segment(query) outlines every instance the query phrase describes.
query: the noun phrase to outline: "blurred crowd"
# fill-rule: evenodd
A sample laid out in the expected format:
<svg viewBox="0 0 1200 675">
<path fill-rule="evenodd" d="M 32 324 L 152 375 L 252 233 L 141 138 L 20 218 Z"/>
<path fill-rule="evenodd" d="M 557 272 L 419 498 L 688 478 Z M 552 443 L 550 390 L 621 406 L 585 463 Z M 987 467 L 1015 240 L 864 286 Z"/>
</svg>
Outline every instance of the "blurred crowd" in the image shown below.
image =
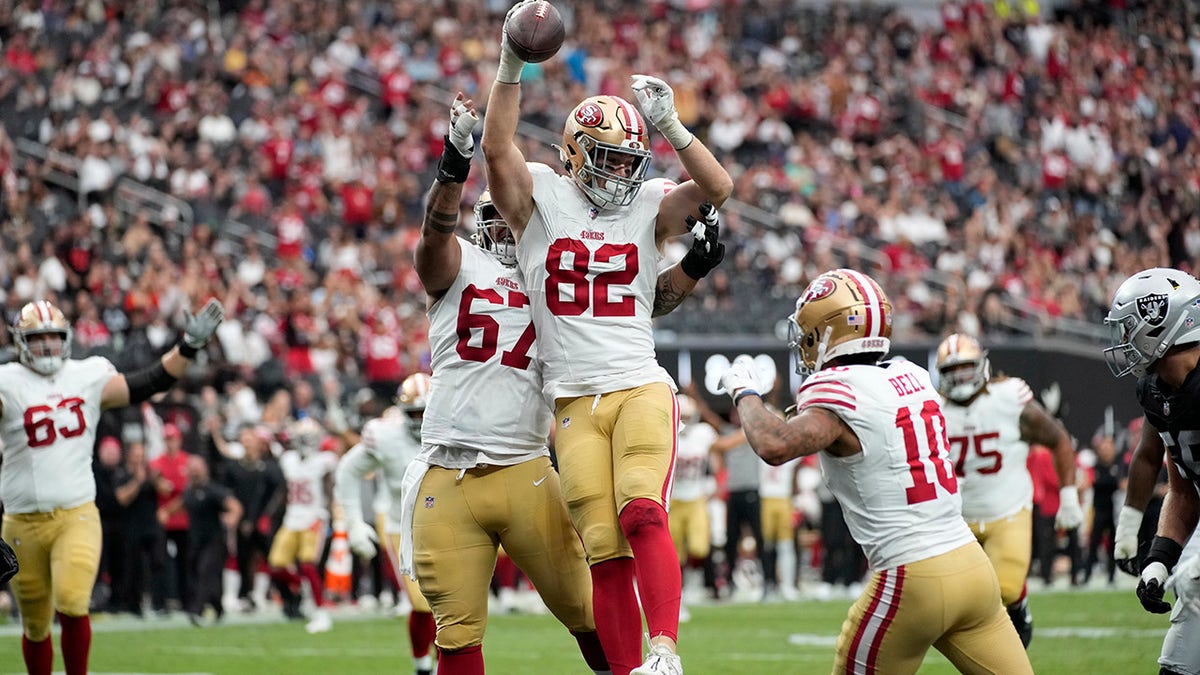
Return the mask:
<svg viewBox="0 0 1200 675">
<path fill-rule="evenodd" d="M 269 437 L 290 419 L 310 415 L 339 435 L 384 406 L 406 375 L 429 368 L 423 293 L 412 267 L 412 251 L 455 90 L 481 100 L 490 87 L 507 0 L 194 1 L 18 0 L 0 4 L 0 305 L 7 320 L 29 299 L 49 298 L 74 320 L 75 354 L 102 353 L 124 371 L 145 366 L 173 344 L 182 311 L 216 296 L 228 315 L 201 367 L 209 376 L 169 395 L 170 410 L 106 416 L 106 433 L 123 446 L 162 443 L 153 418 L 172 423 L 193 450 Z M 655 73 L 673 86 L 681 120 L 702 137 L 735 178 L 734 199 L 722 214 L 731 254 L 679 311 L 660 320 L 660 329 L 683 333 L 731 330 L 712 313 L 738 309 L 738 331 L 771 333 L 812 276 L 837 265 L 865 269 L 883 283 L 897 309 L 896 336 L 915 339 L 957 331 L 997 338 L 1062 318 L 1097 324 L 1116 285 L 1135 270 L 1165 264 L 1195 272 L 1200 256 L 1200 167 L 1192 141 L 1200 124 L 1200 25 L 1195 4 L 1156 0 L 1078 1 L 1055 12 L 1034 2 L 946 2 L 932 21 L 889 6 L 796 3 L 789 0 L 557 0 L 568 26 L 568 40 L 556 59 L 526 67 L 521 133 L 527 158 L 555 165 L 562 120 L 579 99 L 600 92 L 627 96 L 632 73 Z M 124 184 L 143 185 L 175 199 L 143 211 L 120 199 Z M 478 162 L 464 193 L 463 234 L 470 232 L 470 206 L 486 186 Z M 671 150 L 656 136 L 654 175 L 681 178 Z M 665 258 L 682 256 L 686 242 L 671 243 Z M 209 449 L 213 467 L 229 457 Z"/>
<path fill-rule="evenodd" d="M 1167 1 L 1086 3 L 1061 8 L 1061 19 L 1033 3 L 946 2 L 932 22 L 891 7 L 805 6 L 779 0 L 710 0 L 562 2 L 569 39 L 557 58 L 529 67 L 523 111 L 527 158 L 553 163 L 563 118 L 578 100 L 597 91 L 626 95 L 631 73 L 654 72 L 673 84 L 681 119 L 704 138 L 738 181 L 724 220 L 734 253 L 685 309 L 661 320 L 661 328 L 682 332 L 723 330 L 707 311 L 739 307 L 746 332 L 770 332 L 812 275 L 837 264 L 867 269 L 893 294 L 900 336 L 940 335 L 951 330 L 1001 335 L 1021 329 L 1021 315 L 1097 322 L 1115 284 L 1131 271 L 1163 263 L 1193 270 L 1200 251 L 1200 169 L 1189 145 L 1196 131 L 1200 41 L 1194 5 Z M 390 385 L 423 365 L 423 298 L 410 263 L 424 196 L 446 129 L 446 105 L 456 89 L 481 98 L 491 82 L 506 1 L 313 3 L 299 0 L 228 0 L 223 3 L 23 0 L 0 8 L 0 118 L 0 240 L 0 287 L 8 314 L 32 297 L 48 296 L 75 317 L 84 347 L 117 346 L 210 295 L 223 299 L 233 315 L 221 339 L 229 363 L 254 369 L 276 356 L 291 373 L 347 372 Z M 118 187 L 124 180 L 157 189 L 187 205 L 146 212 L 121 205 Z M 54 184 L 63 156 L 74 158 L 81 200 Z M 673 154 L 657 137 L 655 174 L 679 177 Z M 59 153 L 39 161 L 17 151 L 22 138 Z M 464 194 L 468 206 L 485 187 L 478 169 Z"/>
</svg>

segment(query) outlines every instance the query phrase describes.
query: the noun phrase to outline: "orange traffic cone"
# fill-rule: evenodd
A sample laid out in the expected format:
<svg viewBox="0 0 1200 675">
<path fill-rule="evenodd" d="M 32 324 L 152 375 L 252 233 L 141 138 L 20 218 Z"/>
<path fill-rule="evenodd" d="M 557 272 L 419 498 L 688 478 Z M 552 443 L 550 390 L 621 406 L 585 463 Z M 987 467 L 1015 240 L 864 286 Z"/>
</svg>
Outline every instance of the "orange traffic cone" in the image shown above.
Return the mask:
<svg viewBox="0 0 1200 675">
<path fill-rule="evenodd" d="M 348 541 L 347 530 L 343 520 L 335 520 L 333 527 L 333 534 L 330 544 L 330 549 L 325 568 L 325 582 L 326 592 L 340 600 L 349 598 L 351 594 L 352 563 L 352 554 Z"/>
</svg>

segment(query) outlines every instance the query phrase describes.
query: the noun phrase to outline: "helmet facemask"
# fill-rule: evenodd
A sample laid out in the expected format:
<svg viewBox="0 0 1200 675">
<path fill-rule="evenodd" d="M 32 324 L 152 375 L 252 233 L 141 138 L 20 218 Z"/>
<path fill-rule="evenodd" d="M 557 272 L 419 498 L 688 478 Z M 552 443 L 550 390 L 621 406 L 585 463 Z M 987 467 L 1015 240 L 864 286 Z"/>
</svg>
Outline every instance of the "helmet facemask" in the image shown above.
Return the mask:
<svg viewBox="0 0 1200 675">
<path fill-rule="evenodd" d="M 490 199 L 490 194 L 485 191 L 474 207 L 476 231 L 472 238 L 473 243 L 492 254 L 503 266 L 512 267 L 517 264 L 516 245 L 515 237 L 510 229 Z"/>
<path fill-rule="evenodd" d="M 938 372 L 937 389 L 941 395 L 955 402 L 963 403 L 975 396 L 987 383 L 990 377 L 990 365 L 986 351 L 982 349 L 976 340 L 968 336 L 956 334 L 948 337 L 938 347 L 936 368 Z"/>
<path fill-rule="evenodd" d="M 575 108 L 564 127 L 563 145 L 558 147 L 560 158 L 576 183 L 594 205 L 601 209 L 624 207 L 632 203 L 645 179 L 651 160 L 645 122 L 631 104 L 616 96 L 599 96 L 586 99 Z"/>
<path fill-rule="evenodd" d="M 45 300 L 26 304 L 21 310 L 11 331 L 20 362 L 34 371 L 47 376 L 55 374 L 70 356 L 73 332 L 62 311 Z"/>
<path fill-rule="evenodd" d="M 1112 373 L 1117 377 L 1132 374 L 1137 377 L 1143 377 L 1169 349 L 1177 345 L 1200 341 L 1200 282 L 1190 275 L 1174 269 L 1154 268 L 1132 276 L 1118 288 L 1110 310 L 1104 321 L 1110 332 L 1110 345 L 1103 353 Z"/>
</svg>

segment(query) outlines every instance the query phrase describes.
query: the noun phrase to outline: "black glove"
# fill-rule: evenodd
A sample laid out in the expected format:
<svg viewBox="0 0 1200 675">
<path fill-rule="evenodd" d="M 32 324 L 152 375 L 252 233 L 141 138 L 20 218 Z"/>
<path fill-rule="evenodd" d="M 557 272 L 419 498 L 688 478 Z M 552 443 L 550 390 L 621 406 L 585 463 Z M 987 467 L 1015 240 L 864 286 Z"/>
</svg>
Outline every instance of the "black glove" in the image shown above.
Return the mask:
<svg viewBox="0 0 1200 675">
<path fill-rule="evenodd" d="M 1165 581 L 1168 576 L 1168 569 L 1161 562 L 1153 562 L 1146 567 L 1141 576 L 1136 591 L 1137 596 L 1145 609 L 1149 612 L 1157 614 L 1163 614 L 1171 611 L 1171 605 L 1163 600 L 1165 587 Z"/>
<path fill-rule="evenodd" d="M 0 584 L 4 584 L 17 573 L 19 568 L 15 552 L 3 539 L 0 539 Z"/>
<path fill-rule="evenodd" d="M 702 236 L 694 236 L 692 247 L 681 261 L 681 268 L 690 278 L 699 281 L 722 262 L 725 252 L 725 245 L 719 241 L 719 217 L 717 209 L 710 202 L 704 202 L 699 207 L 703 220 Z M 689 215 L 685 221 L 690 231 L 701 221 Z"/>
</svg>

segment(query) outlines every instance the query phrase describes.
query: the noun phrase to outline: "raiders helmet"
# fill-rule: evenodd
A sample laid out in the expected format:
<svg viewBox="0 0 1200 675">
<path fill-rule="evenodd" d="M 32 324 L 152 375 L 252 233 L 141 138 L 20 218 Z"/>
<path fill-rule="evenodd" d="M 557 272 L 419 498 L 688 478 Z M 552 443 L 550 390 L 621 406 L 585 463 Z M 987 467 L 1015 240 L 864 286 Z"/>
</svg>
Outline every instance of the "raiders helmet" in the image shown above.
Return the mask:
<svg viewBox="0 0 1200 675">
<path fill-rule="evenodd" d="M 990 376 L 990 366 L 986 351 L 975 338 L 962 334 L 952 334 L 943 340 L 937 348 L 936 367 L 938 374 L 937 390 L 946 398 L 960 403 L 969 400 L 987 384 Z"/>
<path fill-rule="evenodd" d="M 1200 341 L 1200 281 L 1189 274 L 1171 268 L 1151 268 L 1133 275 L 1120 285 L 1115 294 L 1109 312 L 1104 321 L 1110 332 L 1110 346 L 1104 350 L 1104 357 L 1114 375 L 1119 378 L 1131 373 L 1139 378 L 1174 345 Z"/>
<path fill-rule="evenodd" d="M 797 373 L 807 377 L 822 368 L 833 359 L 853 354 L 870 353 L 886 354 L 890 349 L 890 338 L 892 327 L 892 307 L 886 295 L 877 283 L 865 274 L 846 269 L 838 269 L 824 273 L 813 280 L 797 301 L 795 311 L 789 318 L 789 346 L 795 355 Z"/>
<path fill-rule="evenodd" d="M 490 192 L 485 190 L 480 196 L 474 207 L 476 233 L 472 237 L 473 242 L 478 246 L 494 255 L 500 263 L 510 268 L 517 264 L 515 238 L 505 222 L 499 214 L 492 201 Z"/>
<path fill-rule="evenodd" d="M 646 123 L 634 106 L 620 97 L 603 95 L 586 98 L 572 112 L 565 122 L 562 147 L 558 147 L 560 158 L 578 186 L 598 208 L 603 209 L 626 206 L 632 203 L 645 179 L 651 157 L 649 149 Z M 613 170 L 628 165 L 628 172 Z"/>
<path fill-rule="evenodd" d="M 422 373 L 416 373 L 406 378 L 402 383 L 397 394 L 396 401 L 406 417 L 407 426 L 410 432 L 416 440 L 420 440 L 421 421 L 430 395 L 432 380 L 428 374 Z"/>
<path fill-rule="evenodd" d="M 11 329 L 20 362 L 31 369 L 44 375 L 52 375 L 61 368 L 65 360 L 69 358 L 73 333 L 72 329 L 61 310 L 45 300 L 28 303 L 22 307 Z M 37 335 L 58 335 L 60 340 L 36 340 L 31 343 L 30 338 Z"/>
</svg>

